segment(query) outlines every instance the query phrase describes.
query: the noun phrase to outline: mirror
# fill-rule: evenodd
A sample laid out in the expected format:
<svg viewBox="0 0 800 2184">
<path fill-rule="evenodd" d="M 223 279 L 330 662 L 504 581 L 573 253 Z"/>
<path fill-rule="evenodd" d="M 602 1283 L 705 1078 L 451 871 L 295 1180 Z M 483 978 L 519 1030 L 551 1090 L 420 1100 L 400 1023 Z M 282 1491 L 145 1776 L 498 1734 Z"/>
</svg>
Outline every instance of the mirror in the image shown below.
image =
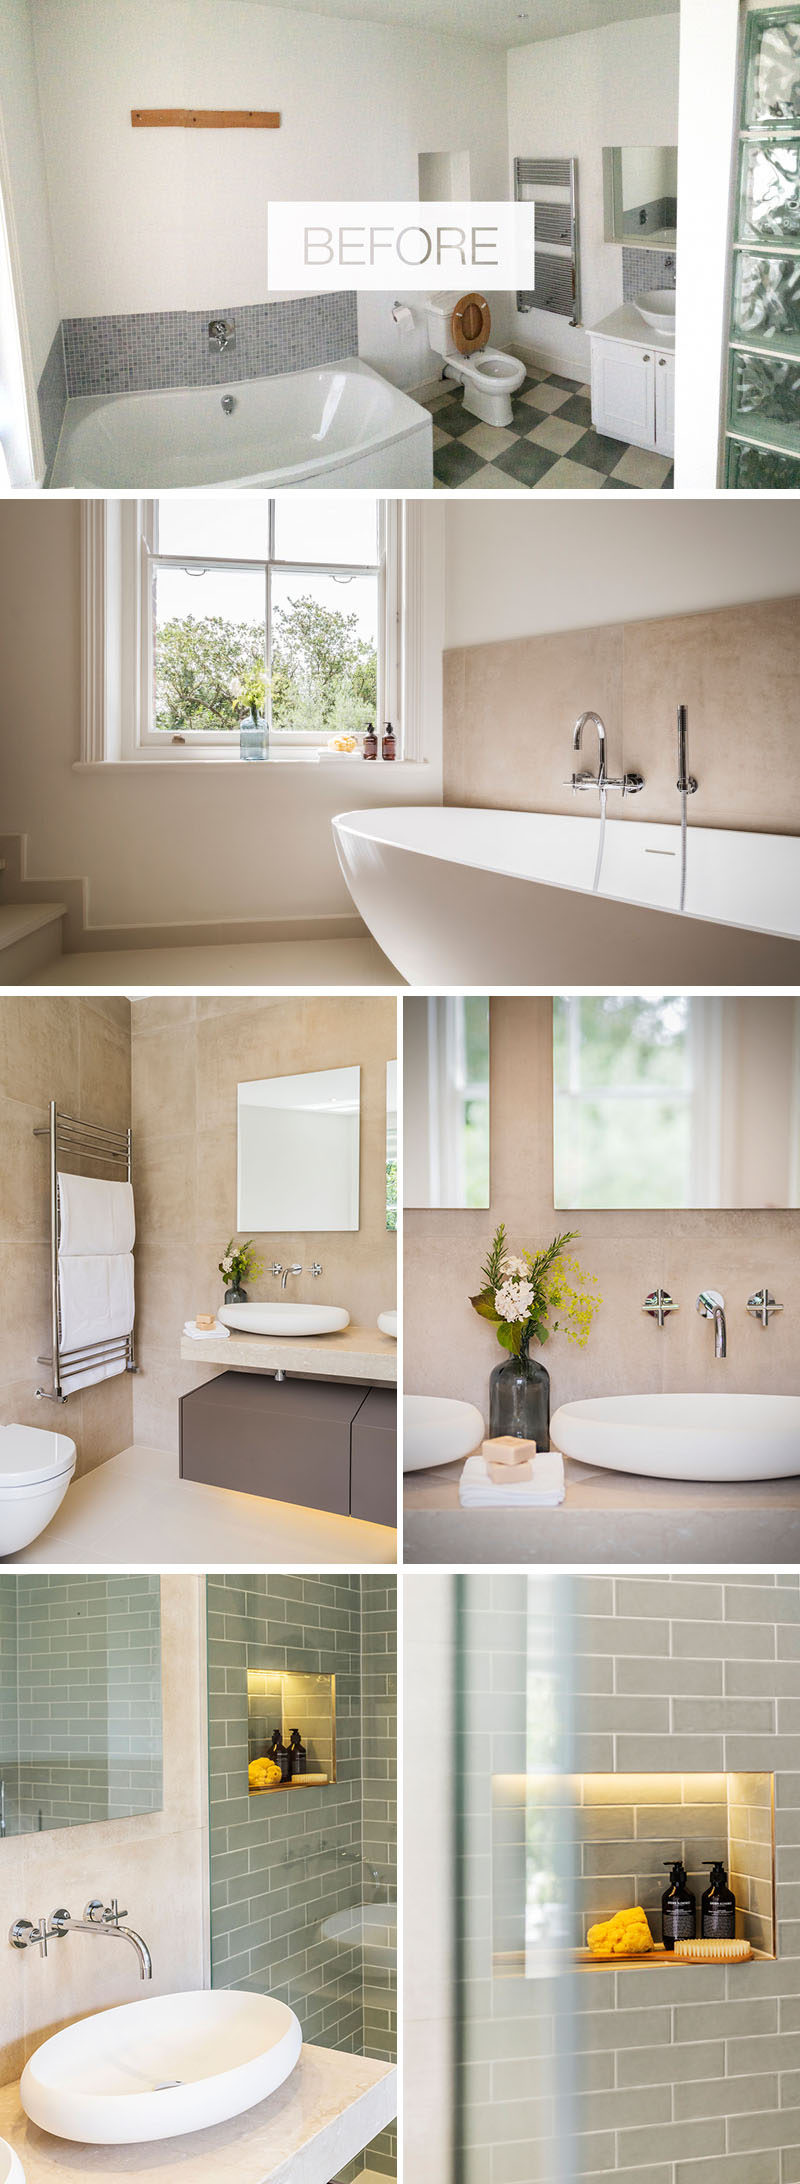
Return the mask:
<svg viewBox="0 0 800 2184">
<path fill-rule="evenodd" d="M 386 1229 L 396 1234 L 397 1226 L 398 1180 L 398 1153 L 397 1149 L 398 1131 L 397 1101 L 398 1079 L 398 1066 L 396 1060 L 389 1060 L 386 1069 Z"/>
<path fill-rule="evenodd" d="M 142 1814 L 162 1808 L 160 1582 L 157 1576 L 24 1575 L 1 1574 L 0 1579 L 0 1836 L 18 1836 Z"/>
<path fill-rule="evenodd" d="M 358 1230 L 359 1221 L 360 1067 L 355 1066 L 240 1083 L 238 1087 L 238 1189 L 237 1224 L 239 1231 L 289 1233 Z"/>
<path fill-rule="evenodd" d="M 630 243 L 652 248 L 674 248 L 677 241 L 677 145 L 605 147 L 603 151 L 604 185 L 605 240 Z"/>
<path fill-rule="evenodd" d="M 489 1208 L 490 1176 L 489 1000 L 485 997 L 410 997 L 404 1001 L 404 1205 L 416 1208 Z"/>
<path fill-rule="evenodd" d="M 800 1205 L 800 1002 L 787 997 L 703 998 L 630 994 L 555 998 L 553 1042 L 554 1106 L 554 1208 L 786 1208 Z"/>
<path fill-rule="evenodd" d="M 336 1781 L 335 1679 L 333 1675 L 247 1667 L 249 1795 L 270 1794 L 291 1789 L 327 1786 Z M 258 1764 L 266 1759 L 272 1762 L 267 1768 Z"/>
</svg>

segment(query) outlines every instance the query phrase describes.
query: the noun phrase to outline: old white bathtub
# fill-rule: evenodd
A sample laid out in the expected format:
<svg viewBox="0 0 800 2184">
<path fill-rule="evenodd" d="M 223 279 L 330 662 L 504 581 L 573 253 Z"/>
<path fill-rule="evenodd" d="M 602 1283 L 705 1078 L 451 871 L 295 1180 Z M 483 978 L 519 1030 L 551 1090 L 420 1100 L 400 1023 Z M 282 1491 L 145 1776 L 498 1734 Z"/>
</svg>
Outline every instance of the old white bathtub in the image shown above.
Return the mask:
<svg viewBox="0 0 800 2184">
<path fill-rule="evenodd" d="M 336 848 L 351 897 L 382 949 L 409 983 L 470 985 L 647 984 L 800 984 L 800 839 L 690 827 L 685 911 L 679 909 L 680 829 L 626 819 L 608 821 L 599 892 L 592 893 L 599 820 L 535 814 L 435 806 L 343 812 L 332 821 Z"/>
<path fill-rule="evenodd" d="M 311 487 L 433 487 L 431 414 L 355 357 L 326 367 L 217 386 L 69 399 L 50 482 L 53 487 L 161 489 L 213 485 Z"/>
</svg>

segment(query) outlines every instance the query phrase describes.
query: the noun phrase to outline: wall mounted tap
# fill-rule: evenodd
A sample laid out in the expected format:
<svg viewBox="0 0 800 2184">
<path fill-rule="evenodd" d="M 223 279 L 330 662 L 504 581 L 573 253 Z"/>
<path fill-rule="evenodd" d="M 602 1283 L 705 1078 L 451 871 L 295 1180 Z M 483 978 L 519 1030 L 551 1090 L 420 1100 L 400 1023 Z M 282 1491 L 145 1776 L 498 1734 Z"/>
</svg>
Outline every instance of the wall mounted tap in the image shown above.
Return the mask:
<svg viewBox="0 0 800 2184">
<path fill-rule="evenodd" d="M 659 1287 L 648 1294 L 642 1306 L 642 1310 L 655 1319 L 659 1327 L 663 1328 L 668 1315 L 679 1309 L 667 1291 Z"/>
<path fill-rule="evenodd" d="M 720 1359 L 727 1357 L 727 1338 L 724 1299 L 721 1293 L 711 1290 L 702 1290 L 696 1301 L 696 1308 L 699 1314 L 705 1318 L 714 1321 L 714 1357 Z"/>
<path fill-rule="evenodd" d="M 18 1950 L 37 1945 L 43 1958 L 48 1955 L 48 1943 L 55 1939 L 63 1940 L 69 1932 L 88 1932 L 121 1938 L 132 1946 L 137 1956 L 141 1980 L 152 1978 L 152 1961 L 149 1949 L 141 1936 L 132 1929 L 121 1924 L 127 1913 L 119 1910 L 117 1900 L 113 1898 L 109 1905 L 104 1905 L 101 1899 L 93 1899 L 85 1906 L 83 1920 L 73 1920 L 65 1908 L 55 1910 L 48 1921 L 42 1916 L 37 1927 L 25 1918 L 14 1920 L 9 1932 L 9 1943 Z"/>
<path fill-rule="evenodd" d="M 299 1264 L 294 1264 L 284 1268 L 278 1262 L 273 1262 L 271 1271 L 274 1278 L 280 1277 L 281 1289 L 285 1291 L 288 1277 L 302 1275 L 303 1267 Z"/>
<path fill-rule="evenodd" d="M 698 783 L 696 777 L 688 773 L 688 707 L 682 703 L 677 710 L 678 738 L 678 774 L 677 787 L 680 794 L 685 795 L 697 793 Z"/>
<path fill-rule="evenodd" d="M 784 1308 L 782 1304 L 777 1303 L 765 1283 L 763 1288 L 755 1292 L 749 1297 L 746 1308 L 749 1314 L 758 1319 L 764 1328 L 768 1327 L 769 1321 L 773 1314 L 782 1312 Z"/>
<path fill-rule="evenodd" d="M 598 747 L 598 768 L 596 776 L 588 771 L 574 772 L 566 784 L 572 788 L 573 793 L 597 789 L 603 803 L 607 789 L 621 790 L 623 796 L 636 793 L 644 787 L 643 777 L 637 773 L 626 773 L 620 778 L 608 777 L 606 766 L 606 729 L 601 717 L 592 709 L 584 712 L 575 723 L 573 734 L 573 752 L 579 752 L 582 747 L 583 730 L 589 724 L 593 725 L 597 733 Z"/>
<path fill-rule="evenodd" d="M 312 1279 L 320 1278 L 324 1270 L 322 1265 L 319 1261 L 314 1261 L 311 1266 L 311 1273 Z"/>
<path fill-rule="evenodd" d="M 208 339 L 210 347 L 221 353 L 236 346 L 235 322 L 218 319 L 213 319 L 208 324 Z"/>
</svg>

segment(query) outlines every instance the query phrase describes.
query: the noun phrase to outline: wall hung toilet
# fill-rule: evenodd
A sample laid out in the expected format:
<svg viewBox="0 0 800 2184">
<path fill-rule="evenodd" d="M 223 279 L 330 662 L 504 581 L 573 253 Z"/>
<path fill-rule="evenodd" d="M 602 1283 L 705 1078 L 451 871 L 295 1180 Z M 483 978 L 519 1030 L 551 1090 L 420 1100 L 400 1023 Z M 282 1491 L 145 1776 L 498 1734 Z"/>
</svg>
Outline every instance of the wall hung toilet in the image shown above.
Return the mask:
<svg viewBox="0 0 800 2184">
<path fill-rule="evenodd" d="M 50 1430 L 10 1423 L 0 1429 L 0 1559 L 17 1552 L 38 1537 L 54 1516 L 64 1497 L 75 1470 L 77 1452 L 75 1443 L 67 1436 Z"/>
<path fill-rule="evenodd" d="M 517 359 L 489 345 L 491 315 L 485 298 L 474 293 L 459 297 L 456 292 L 439 292 L 428 297 L 426 308 L 429 341 L 432 349 L 446 360 L 447 374 L 463 383 L 465 408 L 483 422 L 499 427 L 507 426 L 512 420 L 511 396 L 518 391 L 525 377 L 525 365 Z"/>
</svg>

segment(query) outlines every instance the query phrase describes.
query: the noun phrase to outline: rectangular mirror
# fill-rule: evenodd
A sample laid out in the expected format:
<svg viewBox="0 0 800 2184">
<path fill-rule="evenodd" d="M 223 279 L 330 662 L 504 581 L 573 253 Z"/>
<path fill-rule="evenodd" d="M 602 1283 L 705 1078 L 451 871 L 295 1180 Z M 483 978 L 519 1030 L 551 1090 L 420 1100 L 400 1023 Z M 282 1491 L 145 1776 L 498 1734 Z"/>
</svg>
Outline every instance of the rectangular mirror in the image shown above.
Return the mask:
<svg viewBox="0 0 800 2184">
<path fill-rule="evenodd" d="M 359 1226 L 360 1106 L 360 1066 L 243 1082 L 238 1085 L 238 1187 L 237 1224 L 239 1231 L 288 1233 L 357 1230 Z"/>
<path fill-rule="evenodd" d="M 490 1201 L 490 1167 L 489 1000 L 485 997 L 410 997 L 404 1001 L 404 1205 L 417 1208 L 488 1208 Z"/>
<path fill-rule="evenodd" d="M 398 1178 L 398 1119 L 397 1110 L 398 1066 L 396 1060 L 389 1060 L 386 1066 L 386 1229 L 394 1233 L 397 1229 Z"/>
<path fill-rule="evenodd" d="M 333 1675 L 247 1667 L 249 1794 L 269 1794 L 293 1788 L 324 1787 L 336 1781 L 335 1679 Z M 264 1769 L 258 1763 L 271 1759 L 271 1767 Z"/>
<path fill-rule="evenodd" d="M 673 145 L 605 147 L 603 151 L 605 241 L 635 243 L 640 247 L 674 248 L 677 240 L 677 146 Z"/>
<path fill-rule="evenodd" d="M 800 1205 L 800 1002 L 787 997 L 703 998 L 629 994 L 554 998 L 554 1208 L 786 1208 Z"/>
<path fill-rule="evenodd" d="M 147 1813 L 162 1808 L 162 1759 L 160 1581 L 157 1576 L 18 1575 L 0 1573 L 0 1837 L 24 1835 Z"/>
</svg>

